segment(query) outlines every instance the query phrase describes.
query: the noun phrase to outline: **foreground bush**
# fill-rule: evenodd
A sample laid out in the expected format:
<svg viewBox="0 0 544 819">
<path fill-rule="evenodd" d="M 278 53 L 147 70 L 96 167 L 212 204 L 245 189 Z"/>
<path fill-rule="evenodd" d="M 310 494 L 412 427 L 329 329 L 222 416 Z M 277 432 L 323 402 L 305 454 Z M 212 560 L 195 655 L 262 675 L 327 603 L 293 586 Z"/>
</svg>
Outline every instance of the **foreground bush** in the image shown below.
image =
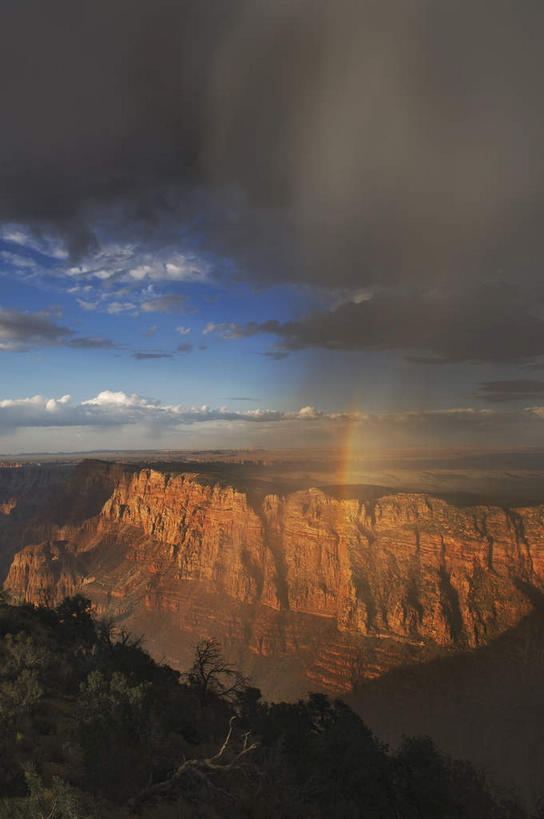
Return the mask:
<svg viewBox="0 0 544 819">
<path fill-rule="evenodd" d="M 428 738 L 408 738 L 396 752 L 385 747 L 346 705 L 318 693 L 296 703 L 263 703 L 259 692 L 222 658 L 219 644 L 209 640 L 197 644 L 193 666 L 184 676 L 154 661 L 131 636 L 93 618 L 88 601 L 78 596 L 52 608 L 0 604 L 0 817 L 44 817 L 62 819 L 102 819 L 140 815 L 157 819 L 173 817 L 322 819 L 360 817 L 371 819 L 525 819 L 529 816 L 514 800 L 492 794 L 483 776 L 467 763 L 449 760 Z"/>
</svg>

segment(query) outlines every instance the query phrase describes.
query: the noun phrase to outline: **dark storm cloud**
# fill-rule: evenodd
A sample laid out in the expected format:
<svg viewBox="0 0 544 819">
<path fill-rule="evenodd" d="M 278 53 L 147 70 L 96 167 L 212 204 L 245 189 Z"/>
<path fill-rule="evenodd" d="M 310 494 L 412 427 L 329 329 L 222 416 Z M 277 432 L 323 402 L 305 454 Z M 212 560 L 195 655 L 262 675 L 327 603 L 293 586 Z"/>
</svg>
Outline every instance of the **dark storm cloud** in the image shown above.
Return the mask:
<svg viewBox="0 0 544 819">
<path fill-rule="evenodd" d="M 30 313 L 11 309 L 0 308 L 0 351 L 24 351 L 49 346 L 65 346 L 76 349 L 97 349 L 110 350 L 117 348 L 111 339 L 98 336 L 88 336 L 74 337 L 74 331 L 53 321 L 49 312 Z"/>
<path fill-rule="evenodd" d="M 268 334 L 279 337 L 284 351 L 292 351 L 310 347 L 352 351 L 411 350 L 410 360 L 440 363 L 470 361 L 524 361 L 544 353 L 544 313 L 536 296 L 531 301 L 515 287 L 501 282 L 492 285 L 460 288 L 456 290 L 431 290 L 416 292 L 399 289 L 378 293 L 373 297 L 358 303 L 345 303 L 332 310 L 313 313 L 298 321 L 281 322 L 270 320 L 260 323 L 232 324 L 222 328 L 226 338 L 248 337 L 258 334 Z"/>
<path fill-rule="evenodd" d="M 24 312 L 13 309 L 0 308 L 0 350 L 25 350 L 31 348 L 65 343 L 70 336 L 74 335 L 73 331 L 67 327 L 58 324 L 45 312 L 35 313 Z"/>
<path fill-rule="evenodd" d="M 89 211 L 113 203 L 134 211 L 151 223 L 161 202 L 163 185 L 197 184 L 203 180 L 200 158 L 205 124 L 211 55 L 218 46 L 219 37 L 236 9 L 228 3 L 173 2 L 166 0 L 97 0 L 81 9 L 68 0 L 54 0 L 46 7 L 38 0 L 3 5 L 0 38 L 0 66 L 4 79 L 0 96 L 3 126 L 0 147 L 2 155 L 0 217 L 5 220 L 57 227 L 66 238 L 74 257 L 97 246 L 89 221 Z"/>
<path fill-rule="evenodd" d="M 172 358 L 174 355 L 167 353 L 150 353 L 136 352 L 132 354 L 133 358 L 137 360 L 150 360 L 159 359 Z"/>
<path fill-rule="evenodd" d="M 287 348 L 316 344 L 336 349 L 427 349 L 441 358 L 517 358 L 540 353 L 540 318 L 528 316 L 528 283 L 539 274 L 544 258 L 541 228 L 544 211 L 544 118 L 541 97 L 543 4 L 535 0 L 457 3 L 426 0 L 303 0 L 291 3 L 274 0 L 119 0 L 77 4 L 67 0 L 22 0 L 4 4 L 0 44 L 2 130 L 0 136 L 0 220 L 60 231 L 73 257 L 98 249 L 101 213 L 114 214 L 124 239 L 144 237 L 159 246 L 165 235 L 231 257 L 239 276 L 267 284 L 280 281 L 343 288 L 399 286 L 415 303 L 404 316 L 394 295 L 339 308 L 336 312 L 281 327 Z M 443 292 L 439 315 L 462 318 L 457 288 L 470 287 L 486 317 L 480 353 L 475 324 L 476 305 L 468 304 L 468 329 L 456 340 L 457 323 L 418 325 L 424 317 L 420 289 L 432 285 Z M 509 324 L 498 305 L 473 283 L 516 279 L 526 312 Z M 378 306 L 394 312 L 380 320 L 374 313 Z M 375 330 L 356 327 L 367 320 Z"/>
<path fill-rule="evenodd" d="M 483 383 L 480 387 L 480 392 L 475 396 L 483 400 L 494 402 L 503 402 L 525 400 L 530 400 L 536 398 L 540 398 L 544 392 L 544 381 L 525 379 L 520 379 L 518 380 L 498 380 Z"/>
</svg>

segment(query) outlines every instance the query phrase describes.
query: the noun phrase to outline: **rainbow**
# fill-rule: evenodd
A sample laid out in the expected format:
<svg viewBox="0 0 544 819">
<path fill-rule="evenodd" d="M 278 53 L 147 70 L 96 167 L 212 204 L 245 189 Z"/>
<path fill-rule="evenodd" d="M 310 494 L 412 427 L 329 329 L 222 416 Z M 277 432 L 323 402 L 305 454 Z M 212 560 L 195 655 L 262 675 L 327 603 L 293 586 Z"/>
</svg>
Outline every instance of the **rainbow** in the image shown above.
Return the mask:
<svg viewBox="0 0 544 819">
<path fill-rule="evenodd" d="M 353 473 L 355 466 L 355 453 L 358 449 L 356 432 L 360 430 L 361 420 L 357 413 L 356 409 L 350 408 L 342 443 L 340 449 L 340 470 L 341 482 L 345 485 L 355 482 Z"/>
</svg>

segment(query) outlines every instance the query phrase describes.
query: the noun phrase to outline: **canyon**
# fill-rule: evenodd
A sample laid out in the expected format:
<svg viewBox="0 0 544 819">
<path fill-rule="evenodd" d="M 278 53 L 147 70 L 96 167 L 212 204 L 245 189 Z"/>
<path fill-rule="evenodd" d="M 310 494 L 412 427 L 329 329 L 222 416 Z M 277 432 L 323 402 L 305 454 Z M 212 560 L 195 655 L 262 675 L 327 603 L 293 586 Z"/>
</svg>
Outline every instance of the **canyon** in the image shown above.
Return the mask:
<svg viewBox="0 0 544 819">
<path fill-rule="evenodd" d="M 513 508 L 493 505 L 456 505 L 436 495 L 385 490 L 341 496 L 311 487 L 277 494 L 203 471 L 88 460 L 71 469 L 0 469 L 0 544 L 5 589 L 14 599 L 50 605 L 78 592 L 89 598 L 100 615 L 140 636 L 153 655 L 180 669 L 188 667 L 195 643 L 204 636 L 219 639 L 227 656 L 269 697 L 295 698 L 312 689 L 341 694 L 396 667 L 484 647 L 521 623 L 539 605 L 544 586 L 544 504 Z"/>
</svg>

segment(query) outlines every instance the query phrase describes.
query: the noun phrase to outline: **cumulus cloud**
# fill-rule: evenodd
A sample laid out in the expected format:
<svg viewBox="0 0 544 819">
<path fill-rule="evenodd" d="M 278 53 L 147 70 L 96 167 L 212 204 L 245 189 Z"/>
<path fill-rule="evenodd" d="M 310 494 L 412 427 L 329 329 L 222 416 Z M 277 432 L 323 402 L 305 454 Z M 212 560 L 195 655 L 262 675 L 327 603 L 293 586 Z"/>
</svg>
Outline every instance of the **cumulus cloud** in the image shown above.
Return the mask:
<svg viewBox="0 0 544 819">
<path fill-rule="evenodd" d="M 28 398 L 0 400 L 0 428 L 15 428 L 29 426 L 50 426 L 59 423 L 63 425 L 72 408 L 71 395 L 67 394 L 57 399 L 44 397 L 39 395 Z"/>
<path fill-rule="evenodd" d="M 154 399 L 118 391 L 105 390 L 94 397 L 77 404 L 72 403 L 69 394 L 57 399 L 37 395 L 30 398 L 0 400 L 0 427 L 11 428 L 30 426 L 111 426 L 144 423 L 155 425 L 173 426 L 212 421 L 249 422 L 311 421 L 322 418 L 323 414 L 311 407 L 305 407 L 298 411 L 288 412 L 262 408 L 241 412 L 222 407 L 215 409 L 208 406 L 192 407 L 162 403 Z"/>
<path fill-rule="evenodd" d="M 176 326 L 176 331 L 180 334 L 184 336 L 190 334 L 191 332 L 191 328 L 182 326 L 178 326 L 177 328 Z"/>
<path fill-rule="evenodd" d="M 457 440 L 457 436 L 478 441 L 481 446 L 485 440 L 501 440 L 506 430 L 522 430 L 526 440 L 540 441 L 544 419 L 544 406 L 533 406 L 515 411 L 499 411 L 494 409 L 456 408 L 435 411 L 387 412 L 382 413 L 344 412 L 326 413 L 312 406 L 290 411 L 261 408 L 244 411 L 232 410 L 227 407 L 187 406 L 180 404 L 164 404 L 155 399 L 119 391 L 106 390 L 93 397 L 75 404 L 68 394 L 55 399 L 39 395 L 28 398 L 0 400 L 0 431 L 4 434 L 17 428 L 32 427 L 119 427 L 142 425 L 156 429 L 173 429 L 198 424 L 228 424 L 281 425 L 296 437 L 296 425 L 304 425 L 304 429 L 313 429 L 318 433 L 344 436 L 348 428 L 366 436 L 370 446 L 375 446 L 379 442 L 386 446 L 392 442 L 406 439 L 424 441 Z M 231 400 L 249 400 L 238 398 Z"/>
<path fill-rule="evenodd" d="M 298 417 L 306 419 L 314 419 L 322 417 L 323 413 L 317 410 L 312 406 L 307 406 L 300 409 L 298 413 Z"/>
<path fill-rule="evenodd" d="M 121 391 L 116 391 L 104 390 L 94 397 L 86 400 L 82 402 L 82 406 L 115 407 L 131 407 L 135 406 L 144 407 L 155 407 L 159 405 L 158 401 L 134 394 L 129 395 Z"/>
<path fill-rule="evenodd" d="M 79 433 L 86 434 L 91 448 L 106 435 L 106 430 L 119 430 L 132 441 L 149 440 L 165 435 L 174 447 L 177 435 L 191 430 L 192 447 L 214 430 L 215 442 L 223 435 L 237 434 L 239 441 L 250 440 L 277 446 L 278 434 L 285 446 L 300 446 L 302 441 L 327 446 L 341 446 L 347 436 L 360 453 L 369 450 L 452 445 L 452 446 L 503 447 L 506 435 L 519 446 L 540 446 L 544 429 L 544 406 L 536 405 L 517 410 L 482 409 L 463 407 L 431 411 L 381 412 L 325 412 L 310 406 L 291 411 L 263 408 L 242 411 L 223 406 L 217 407 L 162 403 L 155 399 L 125 392 L 107 390 L 77 404 L 67 394 L 56 399 L 38 395 L 28 398 L 0 400 L 0 434 L 14 442 L 18 429 L 34 428 L 33 440 L 42 439 L 47 447 L 46 430 L 74 430 L 66 439 L 77 443 Z"/>
</svg>

